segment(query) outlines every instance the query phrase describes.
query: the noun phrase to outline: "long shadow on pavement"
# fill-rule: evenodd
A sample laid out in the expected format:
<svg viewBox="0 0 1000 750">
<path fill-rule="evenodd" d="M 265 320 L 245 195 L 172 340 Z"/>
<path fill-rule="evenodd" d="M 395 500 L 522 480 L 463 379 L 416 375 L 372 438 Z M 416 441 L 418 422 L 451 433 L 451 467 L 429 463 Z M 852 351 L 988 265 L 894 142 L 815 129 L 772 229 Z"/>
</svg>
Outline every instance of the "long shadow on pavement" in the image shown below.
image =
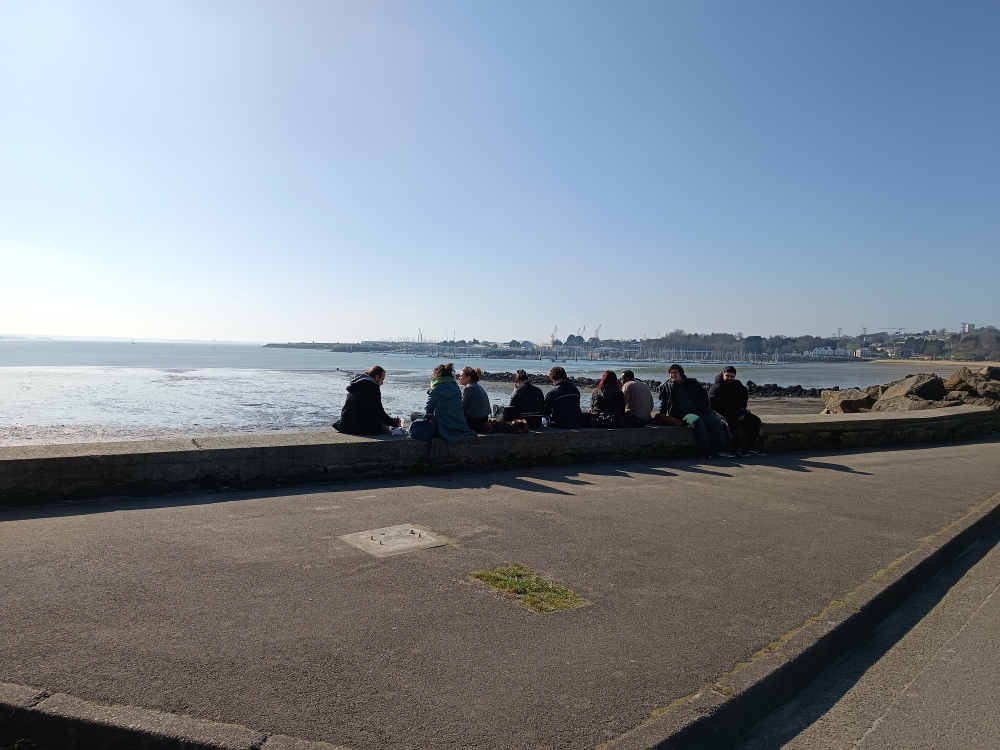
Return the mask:
<svg viewBox="0 0 1000 750">
<path fill-rule="evenodd" d="M 581 476 L 634 478 L 638 475 L 672 477 L 689 474 L 736 478 L 733 471 L 744 467 L 769 467 L 797 472 L 832 471 L 863 475 L 871 474 L 828 459 L 859 454 L 904 452 L 945 446 L 952 447 L 989 442 L 1000 443 L 1000 435 L 975 440 L 815 452 L 785 453 L 740 459 L 715 459 L 707 469 L 702 459 L 675 459 L 599 464 L 576 464 L 560 467 L 536 467 L 528 469 L 375 479 L 250 490 L 216 490 L 185 492 L 156 497 L 140 497 L 128 496 L 67 501 L 27 507 L 0 507 L 0 522 L 134 510 L 201 505 L 267 497 L 376 490 L 404 486 L 416 486 L 446 488 L 484 489 L 499 486 L 545 494 L 570 495 L 574 493 L 541 483 L 548 482 L 573 486 L 584 486 L 592 484 Z"/>
</svg>

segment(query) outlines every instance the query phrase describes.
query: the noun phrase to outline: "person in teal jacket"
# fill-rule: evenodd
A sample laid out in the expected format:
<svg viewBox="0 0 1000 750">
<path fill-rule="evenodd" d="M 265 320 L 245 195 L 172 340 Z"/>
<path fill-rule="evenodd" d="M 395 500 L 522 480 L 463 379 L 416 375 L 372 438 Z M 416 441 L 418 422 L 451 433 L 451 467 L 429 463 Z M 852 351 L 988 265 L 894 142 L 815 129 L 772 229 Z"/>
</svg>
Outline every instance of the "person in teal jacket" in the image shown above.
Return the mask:
<svg viewBox="0 0 1000 750">
<path fill-rule="evenodd" d="M 433 377 L 424 410 L 425 414 L 432 415 L 436 418 L 435 436 L 440 437 L 451 445 L 467 437 L 476 436 L 475 432 L 468 427 L 462 401 L 462 392 L 454 376 L 454 363 L 449 363 L 436 366 L 433 372 Z"/>
</svg>

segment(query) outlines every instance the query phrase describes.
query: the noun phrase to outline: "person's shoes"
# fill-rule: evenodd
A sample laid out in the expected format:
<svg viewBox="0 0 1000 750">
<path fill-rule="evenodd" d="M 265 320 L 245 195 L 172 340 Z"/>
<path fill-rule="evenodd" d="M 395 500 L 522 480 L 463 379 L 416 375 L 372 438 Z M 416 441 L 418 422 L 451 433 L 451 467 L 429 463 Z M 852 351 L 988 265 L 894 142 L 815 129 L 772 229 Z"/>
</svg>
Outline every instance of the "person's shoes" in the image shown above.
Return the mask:
<svg viewBox="0 0 1000 750">
<path fill-rule="evenodd" d="M 702 461 L 703 460 L 712 460 L 714 455 L 710 454 L 705 454 L 701 456 Z"/>
<path fill-rule="evenodd" d="M 716 454 L 720 457 L 727 458 L 734 458 L 735 454 L 730 453 L 727 451 L 721 451 Z"/>
<path fill-rule="evenodd" d="M 762 456 L 767 454 L 760 452 L 756 450 L 748 450 L 744 452 L 747 455 L 754 455 L 754 456 L 758 455 Z"/>
</svg>

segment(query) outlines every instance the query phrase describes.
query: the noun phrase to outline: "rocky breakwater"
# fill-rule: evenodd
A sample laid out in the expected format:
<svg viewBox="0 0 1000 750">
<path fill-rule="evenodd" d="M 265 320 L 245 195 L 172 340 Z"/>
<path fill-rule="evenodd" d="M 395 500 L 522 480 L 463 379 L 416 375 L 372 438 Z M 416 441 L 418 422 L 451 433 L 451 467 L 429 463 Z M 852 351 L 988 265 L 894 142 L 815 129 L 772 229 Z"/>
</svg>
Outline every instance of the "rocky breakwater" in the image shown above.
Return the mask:
<svg viewBox="0 0 1000 750">
<path fill-rule="evenodd" d="M 748 389 L 750 396 L 754 398 L 765 397 L 819 398 L 824 390 L 819 388 L 804 388 L 800 385 L 782 387 L 776 384 L 757 385 L 752 381 L 747 381 L 746 385 Z M 508 382 L 513 383 L 515 379 L 515 373 L 508 372 L 496 373 L 485 372 L 482 377 L 483 382 Z M 579 388 L 587 388 L 592 389 L 597 387 L 599 380 L 593 378 L 572 376 L 568 379 Z M 547 374 L 535 373 L 528 373 L 531 383 L 541 386 L 552 384 Z M 654 391 L 658 391 L 663 382 L 653 379 L 641 380 Z M 712 382 L 704 381 L 699 381 L 706 391 L 710 388 Z"/>
<path fill-rule="evenodd" d="M 513 383 L 516 377 L 516 373 L 510 372 L 503 372 L 499 373 L 489 372 L 484 372 L 482 376 L 481 380 L 486 382 Z M 583 377 L 570 377 L 569 380 L 578 387 L 585 388 L 596 388 L 598 384 L 598 379 Z M 540 386 L 546 386 L 551 385 L 551 381 L 547 374 L 537 373 L 527 373 L 531 383 Z M 656 381 L 645 381 L 651 383 Z"/>
<path fill-rule="evenodd" d="M 947 381 L 934 374 L 919 373 L 887 384 L 874 385 L 863 389 L 823 390 L 821 394 L 825 407 L 823 413 L 903 412 L 963 405 L 984 406 L 993 409 L 1000 416 L 1000 367 L 985 367 L 975 372 L 966 367 L 961 367 Z"/>
<path fill-rule="evenodd" d="M 758 385 L 751 381 L 747 381 L 746 385 L 751 398 L 773 397 L 794 398 L 820 398 L 823 391 L 821 388 L 805 388 L 800 385 L 782 387 L 775 384 L 770 384 Z"/>
</svg>

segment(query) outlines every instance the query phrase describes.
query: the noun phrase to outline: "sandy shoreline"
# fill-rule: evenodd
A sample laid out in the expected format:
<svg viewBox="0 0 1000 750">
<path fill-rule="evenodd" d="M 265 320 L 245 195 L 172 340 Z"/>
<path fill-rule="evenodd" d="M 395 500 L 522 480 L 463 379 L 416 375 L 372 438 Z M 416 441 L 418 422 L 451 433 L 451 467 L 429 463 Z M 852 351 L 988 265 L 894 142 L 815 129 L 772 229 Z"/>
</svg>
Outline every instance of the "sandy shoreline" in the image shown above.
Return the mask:
<svg viewBox="0 0 1000 750">
<path fill-rule="evenodd" d="M 893 359 L 887 360 L 876 360 L 882 364 L 888 364 L 900 366 L 917 367 L 923 368 L 930 367 L 952 368 L 952 371 L 963 367 L 967 367 L 974 372 L 982 367 L 993 366 L 1000 366 L 1000 362 L 996 361 L 968 361 L 968 362 L 949 360 Z M 925 370 L 917 369 L 913 372 L 925 372 Z"/>
</svg>

